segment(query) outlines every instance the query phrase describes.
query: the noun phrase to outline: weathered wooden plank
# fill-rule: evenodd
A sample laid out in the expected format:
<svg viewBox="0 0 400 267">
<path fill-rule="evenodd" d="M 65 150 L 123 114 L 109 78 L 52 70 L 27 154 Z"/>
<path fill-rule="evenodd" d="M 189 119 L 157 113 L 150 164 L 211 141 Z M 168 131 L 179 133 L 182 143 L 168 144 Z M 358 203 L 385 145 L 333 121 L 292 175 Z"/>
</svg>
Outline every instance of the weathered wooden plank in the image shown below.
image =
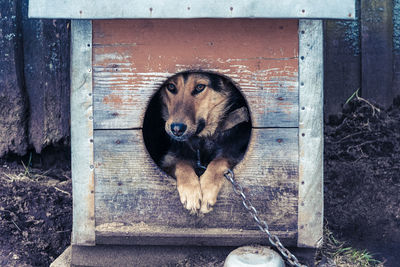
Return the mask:
<svg viewBox="0 0 400 267">
<path fill-rule="evenodd" d="M 121 18 L 208 18 L 213 17 L 224 18 L 241 17 L 264 18 L 338 18 L 345 19 L 354 18 L 354 0 L 332 0 L 328 1 L 316 0 L 312 1 L 308 0 L 284 0 L 280 1 L 270 0 L 255 0 L 251 1 L 239 0 L 223 1 L 205 0 L 199 1 L 191 0 L 187 0 L 184 4 L 180 1 L 172 0 L 165 0 L 161 2 L 157 0 L 133 0 L 129 1 L 115 0 L 111 2 L 106 0 L 97 0 L 94 6 L 90 0 L 31 0 L 30 17 L 59 18 L 92 19 Z"/>
<path fill-rule="evenodd" d="M 93 28 L 94 53 L 93 57 L 94 73 L 94 81 L 95 129 L 137 128 L 141 127 L 144 113 L 150 98 L 166 78 L 177 72 L 190 69 L 216 71 L 231 78 L 242 89 L 251 110 L 253 127 L 297 127 L 298 119 L 298 34 L 298 22 L 293 20 L 223 20 L 207 19 L 200 20 L 167 20 L 94 21 Z"/>
<path fill-rule="evenodd" d="M 395 0 L 393 3 L 393 76 L 394 74 L 393 80 L 393 84 L 394 96 L 397 97 L 397 101 L 400 101 L 400 0 Z"/>
<path fill-rule="evenodd" d="M 239 200 L 234 194 L 229 184 L 226 182 L 220 194 L 219 199 L 213 211 L 202 218 L 189 215 L 180 202 L 175 181 L 160 170 L 146 152 L 142 139 L 142 130 L 95 130 L 94 134 L 95 152 L 95 191 L 96 223 L 97 227 L 114 222 L 119 222 L 128 225 L 141 225 L 147 227 L 149 233 L 153 228 L 156 233 L 157 227 L 167 227 L 161 232 L 176 231 L 181 228 L 182 237 L 192 237 L 198 229 L 206 229 L 225 228 L 236 232 L 245 231 L 250 231 L 258 229 L 247 215 Z M 268 221 L 273 232 L 287 232 L 292 235 L 297 232 L 298 142 L 298 129 L 254 129 L 248 151 L 244 159 L 236 168 L 236 178 L 243 186 L 262 217 Z"/>
<path fill-rule="evenodd" d="M 300 82 L 299 97 L 299 104 L 300 108 L 299 119 L 299 174 L 298 239 L 298 247 L 317 247 L 321 245 L 323 233 L 323 36 L 322 21 L 300 20 L 299 29 L 299 40 L 300 44 L 299 49 L 299 78 Z"/>
<path fill-rule="evenodd" d="M 72 178 L 73 200 L 73 217 L 72 244 L 79 245 L 95 245 L 94 190 L 93 122 L 92 85 L 92 24 L 90 20 L 72 20 L 71 23 L 71 124 L 71 166 Z"/>
<path fill-rule="evenodd" d="M 359 27 L 359 21 L 326 21 L 324 24 L 324 79 L 324 110 L 325 120 L 328 121 L 330 115 L 336 115 L 340 113 L 346 100 L 359 88 L 361 88 L 361 54 Z"/>
<path fill-rule="evenodd" d="M 29 121 L 28 126 L 29 142 L 35 149 L 39 154 L 46 146 L 63 142 L 67 144 L 70 134 L 70 79 L 69 75 L 70 35 L 70 22 L 66 20 L 48 20 L 28 19 L 28 0 L 24 0 L 22 8 L 22 19 L 24 78 L 25 88 L 29 99 L 28 103 L 29 107 Z"/>
<path fill-rule="evenodd" d="M 394 95 L 392 86 L 393 78 L 393 44 L 392 40 L 393 32 L 393 22 L 392 18 L 393 0 L 361 0 L 361 33 L 362 63 L 362 86 L 361 93 L 363 97 L 371 100 L 388 108 L 392 103 Z"/>
<path fill-rule="evenodd" d="M 23 64 L 22 41 L 20 37 L 19 30 L 20 25 L 18 21 L 19 5 L 16 1 L 10 0 L 0 1 L 0 94 L 0 158 L 9 153 L 14 153 L 20 155 L 24 155 L 28 147 L 26 131 L 26 108 L 27 102 L 24 95 L 23 86 Z"/>
<path fill-rule="evenodd" d="M 393 89 L 394 97 L 398 102 L 400 99 L 400 53 L 396 54 L 394 54 L 394 67 L 393 65 L 394 72 Z"/>
<path fill-rule="evenodd" d="M 238 246 L 252 244 L 261 244 L 270 245 L 267 237 L 258 230 L 251 230 L 219 228 L 176 228 L 156 226 L 143 223 L 135 224 L 111 223 L 101 225 L 96 228 L 96 244 L 123 245 L 175 245 L 177 244 L 189 246 Z M 287 246 L 297 246 L 297 233 L 293 231 L 274 231 L 274 234 L 278 235 L 281 241 Z M 246 216 L 249 220 L 251 224 L 251 216 Z"/>
</svg>

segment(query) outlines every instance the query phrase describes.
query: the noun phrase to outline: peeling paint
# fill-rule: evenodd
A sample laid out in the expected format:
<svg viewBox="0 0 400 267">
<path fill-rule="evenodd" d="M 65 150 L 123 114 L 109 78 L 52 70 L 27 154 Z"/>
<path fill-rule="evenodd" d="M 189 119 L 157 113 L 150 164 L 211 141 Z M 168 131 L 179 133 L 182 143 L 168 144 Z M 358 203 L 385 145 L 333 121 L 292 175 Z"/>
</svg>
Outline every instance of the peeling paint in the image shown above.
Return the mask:
<svg viewBox="0 0 400 267">
<path fill-rule="evenodd" d="M 150 98 L 167 78 L 180 71 L 197 70 L 216 72 L 228 76 L 242 91 L 250 106 L 256 127 L 279 126 L 297 126 L 298 98 L 298 21 L 279 20 L 269 21 L 257 21 L 248 19 L 227 21 L 215 20 L 200 20 L 202 21 L 188 20 L 183 24 L 176 20 L 110 21 L 106 22 L 96 21 L 93 28 L 94 40 L 93 66 L 94 98 L 96 109 L 95 128 L 120 127 L 124 128 L 141 127 L 143 116 Z M 119 46 L 120 43 L 129 44 L 142 44 L 137 46 Z M 116 111 L 119 115 L 113 116 Z M 283 97 L 284 101 L 277 99 Z M 150 22 L 152 27 L 148 28 Z"/>
<path fill-rule="evenodd" d="M 11 33 L 4 36 L 4 38 L 8 40 L 9 41 L 10 41 L 17 36 L 13 33 Z"/>
<path fill-rule="evenodd" d="M 338 31 L 343 31 L 344 33 L 344 41 L 347 43 L 353 54 L 353 55 L 357 56 L 360 55 L 361 51 L 360 42 L 360 23 L 359 19 L 354 21 L 337 21 L 336 24 L 338 27 Z"/>
<path fill-rule="evenodd" d="M 101 54 L 97 54 L 96 57 L 97 57 L 96 60 L 100 61 L 113 60 L 117 62 L 119 61 L 123 61 L 124 60 L 124 56 L 115 52 L 116 53 Z"/>
<path fill-rule="evenodd" d="M 343 20 L 335 21 L 335 27 L 331 27 L 329 30 L 341 33 L 337 35 L 347 43 L 347 47 L 351 50 L 351 53 L 355 56 L 359 56 L 361 52 L 360 31 L 360 24 L 361 26 L 360 17 L 360 0 L 356 0 L 356 20 Z"/>
</svg>

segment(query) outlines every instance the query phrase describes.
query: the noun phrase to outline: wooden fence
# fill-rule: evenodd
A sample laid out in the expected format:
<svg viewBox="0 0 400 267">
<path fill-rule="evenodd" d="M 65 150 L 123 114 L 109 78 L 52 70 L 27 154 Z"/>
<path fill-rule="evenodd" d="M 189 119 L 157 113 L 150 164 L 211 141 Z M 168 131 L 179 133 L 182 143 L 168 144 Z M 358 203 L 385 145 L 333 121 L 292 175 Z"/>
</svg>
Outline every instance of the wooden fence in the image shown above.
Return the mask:
<svg viewBox="0 0 400 267">
<path fill-rule="evenodd" d="M 70 120 L 69 103 L 69 66 L 70 20 L 40 20 L 27 18 L 28 0 L 1 0 L 0 6 L 0 157 L 10 153 L 24 155 L 29 148 L 33 148 L 39 153 L 48 145 L 57 144 L 68 145 Z M 362 96 L 383 107 L 389 107 L 400 93 L 400 0 L 358 0 L 357 21 L 324 21 L 325 48 L 324 99 L 326 120 L 332 114 L 338 114 L 347 99 L 360 87 Z"/>
<path fill-rule="evenodd" d="M 359 88 L 362 96 L 383 107 L 389 107 L 400 93 L 400 0 L 358 0 L 357 21 L 325 21 L 325 36 L 325 83 L 324 90 L 325 118 L 332 114 L 340 112 L 345 101 Z"/>
</svg>

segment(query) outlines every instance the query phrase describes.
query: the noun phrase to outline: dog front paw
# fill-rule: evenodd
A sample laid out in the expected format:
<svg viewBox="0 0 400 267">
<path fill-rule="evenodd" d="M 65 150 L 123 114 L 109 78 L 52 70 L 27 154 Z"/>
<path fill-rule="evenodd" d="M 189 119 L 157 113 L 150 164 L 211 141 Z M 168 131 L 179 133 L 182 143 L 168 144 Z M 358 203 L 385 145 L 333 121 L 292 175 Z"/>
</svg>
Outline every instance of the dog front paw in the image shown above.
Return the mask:
<svg viewBox="0 0 400 267">
<path fill-rule="evenodd" d="M 205 214 L 211 212 L 213 209 L 213 207 L 217 200 L 218 193 L 220 188 L 216 185 L 212 183 L 203 183 L 201 184 L 202 194 L 202 201 L 200 211 L 200 213 Z"/>
<path fill-rule="evenodd" d="M 178 185 L 177 188 L 179 193 L 180 199 L 181 202 L 186 209 L 190 211 L 191 214 L 197 214 L 201 206 L 202 196 L 201 187 L 200 189 L 200 184 L 197 180 L 197 184 L 196 182 L 192 183 L 187 183 Z"/>
<path fill-rule="evenodd" d="M 200 183 L 202 194 L 202 201 L 200 210 L 201 214 L 203 214 L 211 212 L 215 203 L 216 203 L 219 192 L 225 181 L 223 174 L 225 170 L 229 167 L 227 160 L 223 158 L 221 158 L 212 161 L 208 166 L 205 172 L 200 178 Z"/>
</svg>

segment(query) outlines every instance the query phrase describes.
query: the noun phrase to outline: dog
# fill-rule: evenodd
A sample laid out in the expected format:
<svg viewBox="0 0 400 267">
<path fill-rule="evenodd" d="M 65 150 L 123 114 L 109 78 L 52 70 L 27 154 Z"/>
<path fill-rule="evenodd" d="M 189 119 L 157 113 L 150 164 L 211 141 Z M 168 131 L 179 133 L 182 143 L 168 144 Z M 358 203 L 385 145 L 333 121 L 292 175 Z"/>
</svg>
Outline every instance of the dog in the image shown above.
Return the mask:
<svg viewBox="0 0 400 267">
<path fill-rule="evenodd" d="M 161 107 L 162 118 L 165 122 L 165 131 L 172 140 L 168 151 L 161 161 L 162 168 L 170 175 L 176 179 L 181 203 L 192 214 L 205 214 L 211 211 L 217 200 L 218 194 L 225 180 L 224 173 L 235 166 L 243 157 L 249 141 L 251 132 L 251 124 L 245 99 L 231 81 L 217 74 L 201 72 L 184 72 L 175 75 L 168 79 L 160 88 Z"/>
</svg>

